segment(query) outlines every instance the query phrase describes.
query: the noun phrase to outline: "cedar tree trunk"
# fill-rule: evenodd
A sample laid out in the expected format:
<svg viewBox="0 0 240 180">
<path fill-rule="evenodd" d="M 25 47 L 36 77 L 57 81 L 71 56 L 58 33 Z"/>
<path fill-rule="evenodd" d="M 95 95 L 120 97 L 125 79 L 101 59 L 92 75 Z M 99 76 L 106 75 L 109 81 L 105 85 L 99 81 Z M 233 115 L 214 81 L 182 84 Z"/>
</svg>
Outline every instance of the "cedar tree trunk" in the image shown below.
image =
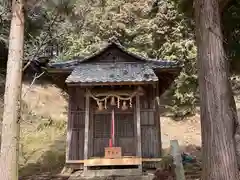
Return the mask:
<svg viewBox="0 0 240 180">
<path fill-rule="evenodd" d="M 0 166 L 0 180 L 18 180 L 18 159 L 19 137 L 19 131 L 20 109 L 21 92 L 22 76 L 22 63 L 23 55 L 24 33 L 24 23 L 23 0 L 12 0 L 12 16 L 10 33 L 9 40 L 9 50 L 7 66 L 7 71 L 5 88 L 4 101 L 4 110 L 3 115 L 1 143 Z"/>
<path fill-rule="evenodd" d="M 201 108 L 202 145 L 203 157 L 203 163 L 202 180 L 239 180 L 235 148 L 234 135 L 235 131 L 236 109 L 229 80 L 229 72 L 228 65 L 223 46 L 223 37 L 221 29 L 220 21 L 219 0 L 195 0 L 195 9 L 196 31 L 198 51 L 198 66 Z"/>
</svg>

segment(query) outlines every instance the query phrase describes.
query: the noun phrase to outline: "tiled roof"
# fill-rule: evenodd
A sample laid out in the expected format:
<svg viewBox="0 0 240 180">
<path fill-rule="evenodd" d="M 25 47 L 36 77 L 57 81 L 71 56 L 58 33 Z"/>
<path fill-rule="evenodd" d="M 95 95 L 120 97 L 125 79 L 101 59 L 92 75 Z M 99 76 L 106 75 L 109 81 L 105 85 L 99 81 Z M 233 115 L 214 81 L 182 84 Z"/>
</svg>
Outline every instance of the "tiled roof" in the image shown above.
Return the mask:
<svg viewBox="0 0 240 180">
<path fill-rule="evenodd" d="M 76 67 L 82 64 L 82 59 L 75 59 L 73 60 L 64 62 L 54 63 L 50 63 L 48 67 L 51 68 L 61 69 L 72 70 Z M 157 60 L 147 59 L 145 62 L 152 65 L 156 68 L 163 68 L 161 69 L 168 68 L 178 68 L 182 66 L 178 63 L 174 61 L 161 60 Z"/>
<path fill-rule="evenodd" d="M 133 53 L 129 51 L 123 46 L 113 38 L 113 40 L 111 40 L 103 47 L 98 51 L 87 57 L 76 57 L 70 61 L 61 62 L 49 63 L 48 66 L 50 68 L 55 68 L 60 69 L 71 70 L 75 68 L 77 66 L 83 63 L 90 62 L 90 60 L 95 58 L 97 56 L 108 50 L 108 48 L 114 47 L 120 50 L 126 54 L 136 59 L 137 60 L 147 63 L 153 64 L 157 67 L 155 68 L 177 68 L 181 67 L 181 64 L 178 63 L 180 62 L 172 61 L 146 58 L 139 55 Z"/>
<path fill-rule="evenodd" d="M 80 64 L 82 65 L 76 67 L 66 80 L 66 83 L 95 83 L 114 82 L 132 82 L 153 81 L 158 81 L 158 77 L 155 74 L 152 68 L 146 64 L 126 63 L 117 63 L 113 64 Z"/>
</svg>

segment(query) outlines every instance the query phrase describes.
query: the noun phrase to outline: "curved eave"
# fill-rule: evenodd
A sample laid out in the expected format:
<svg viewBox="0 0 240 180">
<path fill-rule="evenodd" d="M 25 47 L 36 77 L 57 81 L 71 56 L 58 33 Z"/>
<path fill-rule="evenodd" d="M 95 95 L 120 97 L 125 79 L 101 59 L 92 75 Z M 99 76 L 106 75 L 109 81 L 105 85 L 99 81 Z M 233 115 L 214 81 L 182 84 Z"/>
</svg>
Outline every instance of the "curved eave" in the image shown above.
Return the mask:
<svg viewBox="0 0 240 180">
<path fill-rule="evenodd" d="M 182 69 L 182 66 L 177 66 L 173 67 L 155 67 L 153 68 L 155 73 L 164 72 L 168 72 L 172 74 L 176 74 L 176 76 L 178 76 Z M 62 73 L 60 74 L 65 73 L 70 73 L 75 69 L 73 68 L 45 68 L 44 70 L 48 73 Z"/>
<path fill-rule="evenodd" d="M 162 95 L 166 90 L 170 88 L 170 87 L 174 81 L 179 75 L 181 71 L 183 66 L 178 66 L 180 67 L 164 68 L 155 68 L 154 71 L 159 80 L 159 95 Z"/>
<path fill-rule="evenodd" d="M 73 70 L 73 68 L 63 68 L 65 69 L 61 68 L 46 68 L 45 70 L 46 72 L 51 74 L 54 73 L 60 73 L 58 74 L 67 73 L 71 73 Z"/>
<path fill-rule="evenodd" d="M 51 83 L 55 85 L 61 89 L 67 92 L 67 86 L 65 82 L 66 78 L 71 74 L 72 70 L 68 69 L 62 69 L 48 68 L 44 68 L 45 74 L 50 78 L 48 79 L 52 82 Z"/>
<path fill-rule="evenodd" d="M 82 62 L 82 60 L 73 60 L 73 61 L 57 63 L 54 63 L 48 64 L 47 68 L 46 66 L 47 71 L 49 71 L 54 72 L 52 71 L 59 72 L 71 71 L 73 70 L 78 66 L 85 63 Z M 149 59 L 142 62 L 148 64 L 154 69 L 165 69 L 169 70 L 174 69 L 172 70 L 178 69 L 183 67 L 183 65 L 176 61 L 158 60 L 153 60 Z"/>
<path fill-rule="evenodd" d="M 62 62 L 52 62 L 47 64 L 47 69 L 60 69 L 58 70 L 62 69 L 64 70 L 65 69 L 72 69 L 77 66 L 81 64 L 82 63 L 82 59 L 80 58 L 76 58 L 68 61 Z"/>
<path fill-rule="evenodd" d="M 170 87 L 173 82 L 179 75 L 181 71 L 182 67 L 183 66 L 179 66 L 179 67 L 158 68 L 154 68 L 154 71 L 159 80 L 159 84 L 160 90 L 159 94 L 161 95 L 162 94 Z M 65 91 L 67 91 L 67 85 L 65 82 L 66 78 L 70 75 L 73 69 L 72 68 L 64 69 L 48 68 L 44 70 L 47 72 L 47 73 L 51 78 L 53 84 L 57 85 L 57 86 Z"/>
</svg>

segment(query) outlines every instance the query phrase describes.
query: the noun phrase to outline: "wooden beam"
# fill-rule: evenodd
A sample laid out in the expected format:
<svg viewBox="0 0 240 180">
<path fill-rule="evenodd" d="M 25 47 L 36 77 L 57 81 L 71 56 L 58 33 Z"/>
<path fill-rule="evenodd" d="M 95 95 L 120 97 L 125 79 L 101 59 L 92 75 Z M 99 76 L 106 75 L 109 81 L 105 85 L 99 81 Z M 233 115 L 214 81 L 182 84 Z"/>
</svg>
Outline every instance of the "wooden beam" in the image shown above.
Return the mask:
<svg viewBox="0 0 240 180">
<path fill-rule="evenodd" d="M 127 161 L 130 162 L 127 160 L 132 159 L 134 163 L 135 162 L 136 162 L 135 160 L 141 159 L 142 162 L 161 162 L 162 160 L 162 158 L 145 158 L 129 157 L 125 156 L 121 158 L 117 158 L 118 162 L 120 160 L 118 159 L 123 159 L 123 161 Z M 85 162 L 87 163 L 92 162 L 97 159 L 97 163 L 98 162 L 101 160 L 99 159 L 103 160 L 106 158 L 90 158 L 92 159 L 84 160 L 70 160 L 66 161 L 66 164 L 83 164 Z M 91 161 L 88 160 L 93 160 Z"/>
<path fill-rule="evenodd" d="M 88 144 L 89 138 L 89 108 L 90 102 L 89 102 L 90 100 L 89 95 L 86 95 L 85 100 L 86 100 L 85 107 L 85 129 L 84 144 L 84 160 L 87 160 L 88 158 L 88 146 L 89 142 Z M 86 169 L 88 168 L 84 166 L 84 171 L 88 170 Z"/>
<path fill-rule="evenodd" d="M 69 82 L 67 83 L 69 87 L 70 86 L 84 86 L 88 87 L 95 86 L 108 86 L 123 85 L 138 85 L 153 84 L 156 82 L 154 81 L 144 81 L 136 82 L 138 81 L 134 82 L 131 81 L 127 82 L 129 81 L 124 82 L 124 81 L 122 82 L 91 82 L 87 83 L 75 82 Z"/>
<path fill-rule="evenodd" d="M 138 90 L 116 90 L 118 91 L 114 90 L 108 90 L 106 93 L 106 90 L 100 89 L 102 90 L 98 89 L 93 90 L 91 91 L 92 95 L 96 96 L 94 97 L 109 96 L 113 96 L 117 95 L 122 96 L 128 96 L 134 94 L 132 93 L 136 93 L 139 92 L 139 95 L 142 96 L 143 96 L 145 92 L 140 92 Z"/>
<path fill-rule="evenodd" d="M 101 158 L 97 159 L 96 157 L 96 159 L 92 159 L 84 160 L 84 166 L 108 166 L 125 165 L 141 165 L 142 163 L 142 162 L 141 158 L 119 158 L 115 159 Z"/>
<path fill-rule="evenodd" d="M 84 160 L 70 160 L 66 161 L 66 164 L 83 164 L 84 162 Z"/>
<path fill-rule="evenodd" d="M 137 144 L 136 153 L 137 157 L 141 158 L 142 156 L 141 140 L 141 121 L 140 106 L 140 98 L 138 94 L 136 96 L 136 116 L 137 124 L 136 122 L 137 128 Z M 139 168 L 142 169 L 142 165 L 140 165 Z"/>
<path fill-rule="evenodd" d="M 142 158 L 142 162 L 161 162 L 162 160 L 162 158 Z"/>
</svg>

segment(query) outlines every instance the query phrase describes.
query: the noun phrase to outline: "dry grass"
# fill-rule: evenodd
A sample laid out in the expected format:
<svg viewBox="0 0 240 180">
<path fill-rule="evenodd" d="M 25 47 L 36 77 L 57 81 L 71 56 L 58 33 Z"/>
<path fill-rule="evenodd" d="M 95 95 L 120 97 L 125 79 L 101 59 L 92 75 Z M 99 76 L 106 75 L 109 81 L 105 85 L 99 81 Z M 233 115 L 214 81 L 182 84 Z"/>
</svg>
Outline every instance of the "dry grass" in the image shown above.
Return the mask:
<svg viewBox="0 0 240 180">
<path fill-rule="evenodd" d="M 28 85 L 23 85 L 23 95 L 27 90 L 27 94 L 23 98 L 24 103 L 23 114 L 23 121 L 21 127 L 21 154 L 20 158 L 21 168 L 20 172 L 21 176 L 44 171 L 51 172 L 58 170 L 62 168 L 64 162 L 65 152 L 65 137 L 66 121 L 67 117 L 66 114 L 67 109 L 67 105 L 66 101 L 62 95 L 61 91 L 53 86 L 41 87 L 43 86 L 32 86 L 30 90 Z"/>
</svg>

